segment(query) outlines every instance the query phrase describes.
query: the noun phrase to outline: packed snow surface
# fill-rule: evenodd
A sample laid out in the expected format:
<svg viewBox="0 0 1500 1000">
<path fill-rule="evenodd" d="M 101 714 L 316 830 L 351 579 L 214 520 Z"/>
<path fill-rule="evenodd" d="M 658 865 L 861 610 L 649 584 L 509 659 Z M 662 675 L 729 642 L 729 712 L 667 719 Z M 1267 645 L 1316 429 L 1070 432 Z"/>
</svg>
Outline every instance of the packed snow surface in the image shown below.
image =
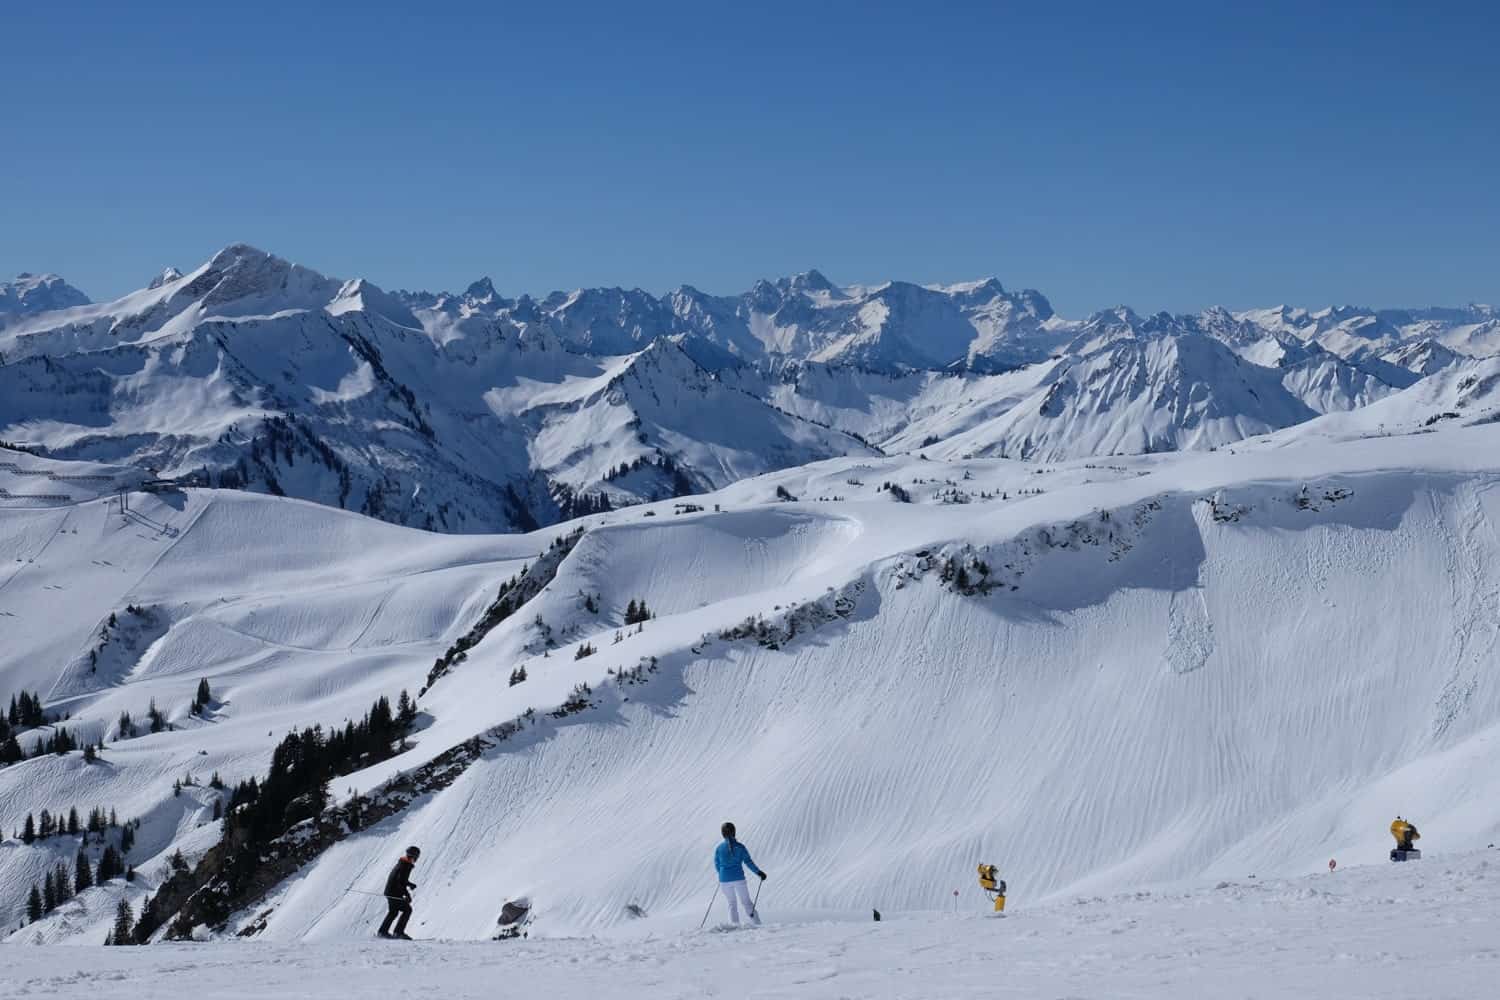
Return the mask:
<svg viewBox="0 0 1500 1000">
<path fill-rule="evenodd" d="M 760 928 L 695 930 L 691 920 L 631 934 L 492 942 L 327 941 L 314 944 L 223 943 L 104 949 L 23 948 L 6 951 L 5 980 L 16 996 L 134 1000 L 147 982 L 157 995 L 299 999 L 373 996 L 490 1000 L 505 988 L 553 998 L 843 998 L 1077 998 L 1081 1000 L 1200 1000 L 1205 997 L 1359 999 L 1388 995 L 1454 1000 L 1493 996 L 1500 953 L 1500 855 L 1489 851 L 1403 865 L 1375 865 L 1285 880 L 1244 875 L 1189 887 L 1077 897 L 1048 904 L 1012 906 L 1002 919 L 986 914 L 977 889 L 965 883 L 955 911 L 886 912 L 877 924 L 864 904 L 879 897 L 878 886 L 850 886 L 847 907 L 835 913 L 783 915 L 770 882 L 762 900 L 768 923 Z"/>
</svg>

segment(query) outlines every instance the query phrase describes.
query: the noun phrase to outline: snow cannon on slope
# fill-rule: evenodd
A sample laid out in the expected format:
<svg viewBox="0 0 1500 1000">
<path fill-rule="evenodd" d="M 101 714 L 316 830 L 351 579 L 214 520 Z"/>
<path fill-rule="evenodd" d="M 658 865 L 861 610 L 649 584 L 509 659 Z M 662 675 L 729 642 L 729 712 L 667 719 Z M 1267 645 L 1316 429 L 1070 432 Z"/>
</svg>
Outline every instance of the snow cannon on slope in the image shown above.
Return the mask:
<svg viewBox="0 0 1500 1000">
<path fill-rule="evenodd" d="M 1005 906 L 1007 886 L 1006 882 L 1000 878 L 997 867 L 990 864 L 979 864 L 978 869 L 978 875 L 981 888 L 994 902 L 994 912 L 1003 914 Z"/>
<path fill-rule="evenodd" d="M 1421 850 L 1414 848 L 1414 841 L 1421 838 L 1416 826 L 1398 815 L 1389 828 L 1397 843 L 1397 847 L 1390 852 L 1390 861 L 1395 862 L 1401 862 L 1421 859 Z"/>
</svg>

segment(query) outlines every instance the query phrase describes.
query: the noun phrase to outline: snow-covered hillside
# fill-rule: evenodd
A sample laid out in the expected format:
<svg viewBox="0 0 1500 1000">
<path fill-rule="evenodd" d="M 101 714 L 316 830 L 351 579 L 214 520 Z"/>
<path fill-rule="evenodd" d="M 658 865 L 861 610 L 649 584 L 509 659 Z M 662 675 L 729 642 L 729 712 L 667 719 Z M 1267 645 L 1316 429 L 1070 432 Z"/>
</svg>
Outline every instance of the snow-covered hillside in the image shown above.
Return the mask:
<svg viewBox="0 0 1500 1000">
<path fill-rule="evenodd" d="M 1000 864 L 1019 905 L 1183 880 L 1303 875 L 1340 860 L 1381 860 L 1395 812 L 1417 819 L 1435 856 L 1495 840 L 1500 691 L 1493 678 L 1500 582 L 1500 475 L 1491 423 L 1427 433 L 1044 465 L 1004 459 L 835 458 L 733 483 L 711 494 L 591 515 L 576 524 L 512 536 L 437 536 L 286 498 L 213 490 L 131 494 L 128 513 L 109 497 L 0 513 L 0 613 L 7 624 L 0 691 L 36 690 L 76 739 L 107 743 L 96 763 L 74 750 L 0 768 L 0 830 L 16 831 L 28 813 L 100 806 L 141 822 L 129 857 L 139 877 L 85 890 L 12 940 L 97 943 L 123 896 L 136 907 L 165 884 L 175 850 L 195 866 L 217 839 L 215 771 L 229 784 L 266 773 L 273 744 L 292 727 L 357 721 L 379 695 L 420 694 L 407 751 L 333 779 L 332 804 L 371 821 L 304 829 L 301 861 L 235 911 L 224 929 L 276 941 L 344 939 L 370 933 L 385 870 L 406 843 L 423 846 L 417 911 L 424 934 L 484 938 L 505 898 L 525 892 L 539 903 L 538 935 L 692 927 L 714 885 L 707 858 L 722 819 L 737 821 L 784 913 L 942 908 L 983 859 Z M 0 841 L 0 925 L 18 926 L 29 886 L 80 849 L 79 836 Z M 122 738 L 121 713 L 144 720 L 153 701 L 167 726 Z M 19 733 L 27 749 L 57 725 Z M 644 604 L 650 617 L 627 624 L 627 608 Z M 193 713 L 200 678 L 213 697 Z"/>
<path fill-rule="evenodd" d="M 1406 389 L 1358 410 L 1330 414 L 1259 442 L 1276 446 L 1311 438 L 1353 438 L 1429 432 L 1440 425 L 1479 426 L 1500 424 L 1500 357 L 1467 361 L 1441 370 Z"/>
<path fill-rule="evenodd" d="M 715 296 L 684 286 L 661 298 L 639 289 L 597 288 L 507 299 L 487 277 L 457 293 L 387 292 L 364 280 L 340 280 L 237 243 L 186 274 L 169 267 L 140 292 L 95 304 L 53 275 L 0 285 L 0 440 L 25 444 L 52 457 L 134 467 L 141 475 L 293 496 L 411 526 L 453 532 L 529 530 L 583 513 L 699 491 L 822 458 L 879 453 L 1085 457 L 1215 447 L 1333 413 L 1354 411 L 1500 347 L 1500 320 L 1489 306 L 1408 311 L 1279 309 L 1143 315 L 1121 306 L 1080 320 L 1063 319 L 1036 290 L 1010 291 L 994 279 L 947 285 L 838 286 L 816 270 L 756 285 L 743 295 Z"/>
</svg>

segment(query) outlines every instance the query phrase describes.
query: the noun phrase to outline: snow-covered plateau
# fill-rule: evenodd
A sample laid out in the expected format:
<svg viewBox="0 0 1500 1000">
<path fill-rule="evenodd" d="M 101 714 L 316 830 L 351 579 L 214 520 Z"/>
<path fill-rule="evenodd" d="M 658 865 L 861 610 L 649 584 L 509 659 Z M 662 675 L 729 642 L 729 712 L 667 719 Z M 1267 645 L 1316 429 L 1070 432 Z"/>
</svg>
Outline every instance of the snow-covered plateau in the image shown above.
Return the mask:
<svg viewBox="0 0 1500 1000">
<path fill-rule="evenodd" d="M 51 275 L 0 294 L 0 389 L 0 773 L 0 978 L 18 994 L 98 997 L 190 988 L 209 996 L 491 995 L 502 981 L 556 996 L 1364 996 L 1381 987 L 1427 998 L 1494 995 L 1500 910 L 1500 371 L 1493 310 L 1272 310 L 1142 318 L 1122 308 L 1075 323 L 996 283 L 839 289 L 814 271 L 731 298 L 596 290 L 512 301 L 480 281 L 458 296 L 382 292 L 238 246 L 114 303 L 92 305 Z M 764 869 L 763 927 L 727 932 L 710 857 L 728 819 Z M 411 943 L 373 940 L 387 873 L 407 845 L 420 845 Z M 525 895 L 535 904 L 526 940 L 491 941 L 503 902 Z M 1388 863 L 1397 813 L 1420 825 L 1422 861 Z M 1010 892 L 999 919 L 975 882 L 976 864 L 997 864 Z M 100 949 L 125 921 L 148 947 Z"/>
</svg>

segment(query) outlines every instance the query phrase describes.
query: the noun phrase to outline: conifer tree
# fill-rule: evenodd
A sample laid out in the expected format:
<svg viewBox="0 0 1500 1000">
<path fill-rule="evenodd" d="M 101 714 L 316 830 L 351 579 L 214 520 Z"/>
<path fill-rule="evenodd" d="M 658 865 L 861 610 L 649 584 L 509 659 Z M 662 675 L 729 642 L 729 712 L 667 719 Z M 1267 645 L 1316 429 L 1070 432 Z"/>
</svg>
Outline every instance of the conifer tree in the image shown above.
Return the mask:
<svg viewBox="0 0 1500 1000">
<path fill-rule="evenodd" d="M 42 896 L 43 900 L 43 912 L 50 913 L 57 907 L 57 898 L 53 872 L 49 870 L 44 879 L 44 884 Z"/>
<path fill-rule="evenodd" d="M 36 825 L 32 815 L 28 813 L 24 822 L 21 837 L 23 843 L 30 845 L 37 839 L 36 829 Z"/>
<path fill-rule="evenodd" d="M 74 888 L 76 894 L 92 887 L 93 881 L 91 868 L 85 851 L 81 846 L 75 859 L 75 875 Z"/>
<path fill-rule="evenodd" d="M 134 916 L 128 901 L 123 897 L 118 901 L 116 916 L 111 935 L 116 945 L 124 945 L 133 942 L 134 924 Z"/>
<path fill-rule="evenodd" d="M 69 835 L 77 835 L 80 831 L 80 826 L 79 819 L 76 807 L 70 807 L 67 822 L 67 831 Z"/>
<path fill-rule="evenodd" d="M 27 905 L 27 918 L 29 923 L 34 923 L 40 920 L 44 913 L 44 903 L 42 895 L 37 886 L 34 882 L 30 890 Z"/>
<path fill-rule="evenodd" d="M 101 855 L 97 868 L 96 884 L 102 884 L 118 876 L 121 872 L 121 857 L 112 845 L 107 845 Z"/>
</svg>

